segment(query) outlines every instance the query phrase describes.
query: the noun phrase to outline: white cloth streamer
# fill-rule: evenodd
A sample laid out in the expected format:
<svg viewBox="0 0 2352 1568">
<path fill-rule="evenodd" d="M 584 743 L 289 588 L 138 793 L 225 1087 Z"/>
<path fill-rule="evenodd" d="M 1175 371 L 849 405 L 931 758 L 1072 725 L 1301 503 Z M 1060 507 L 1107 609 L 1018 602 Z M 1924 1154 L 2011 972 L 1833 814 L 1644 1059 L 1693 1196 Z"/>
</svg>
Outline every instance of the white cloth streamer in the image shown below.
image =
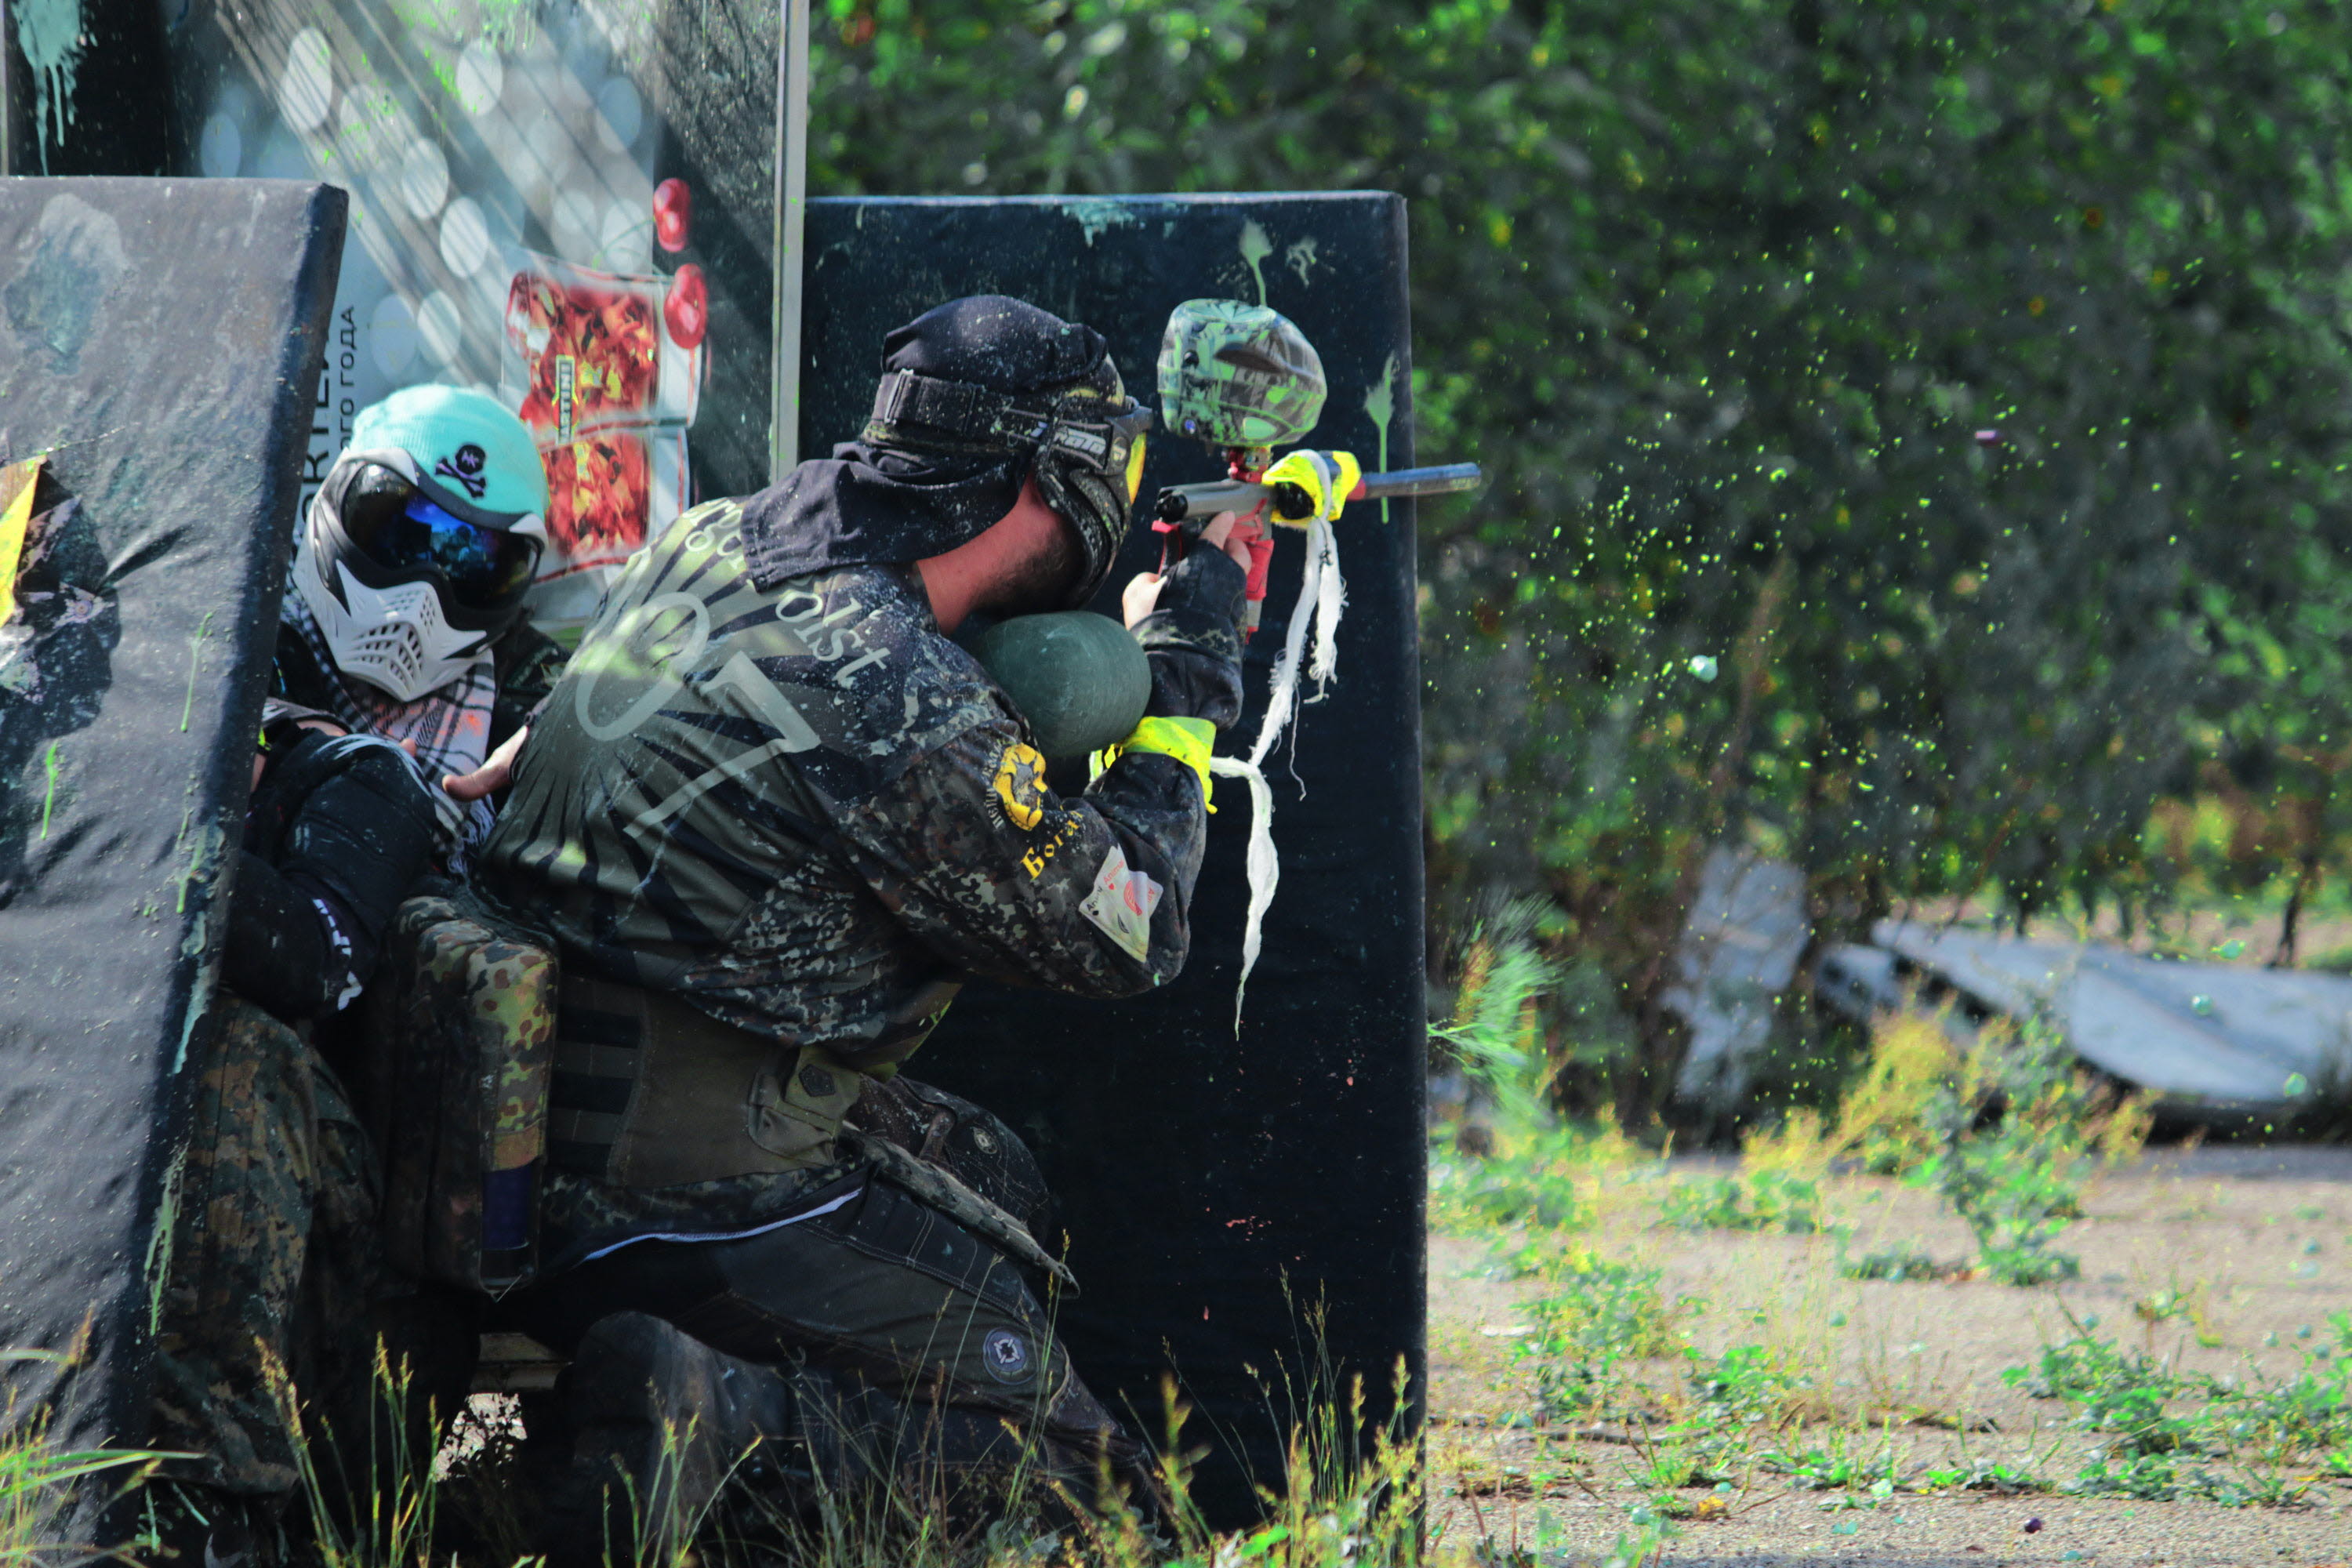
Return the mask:
<svg viewBox="0 0 2352 1568">
<path fill-rule="evenodd" d="M 1285 645 L 1270 680 L 1266 710 L 1247 758 L 1212 757 L 1211 769 L 1214 775 L 1245 780 L 1250 792 L 1253 820 L 1245 863 L 1249 894 L 1243 944 L 1242 968 L 1236 992 L 1235 1031 L 1239 1034 L 1247 981 L 1262 948 L 1263 921 L 1279 881 L 1279 863 L 1271 831 L 1272 795 L 1263 766 L 1298 710 L 1302 663 L 1317 687 L 1313 700 L 1320 700 L 1337 668 L 1337 629 L 1346 603 L 1337 555 L 1336 536 L 1329 519 L 1319 517 L 1308 523 L 1306 563 L 1298 596 L 1287 626 Z M 1310 624 L 1315 644 L 1311 662 L 1306 658 Z"/>
</svg>

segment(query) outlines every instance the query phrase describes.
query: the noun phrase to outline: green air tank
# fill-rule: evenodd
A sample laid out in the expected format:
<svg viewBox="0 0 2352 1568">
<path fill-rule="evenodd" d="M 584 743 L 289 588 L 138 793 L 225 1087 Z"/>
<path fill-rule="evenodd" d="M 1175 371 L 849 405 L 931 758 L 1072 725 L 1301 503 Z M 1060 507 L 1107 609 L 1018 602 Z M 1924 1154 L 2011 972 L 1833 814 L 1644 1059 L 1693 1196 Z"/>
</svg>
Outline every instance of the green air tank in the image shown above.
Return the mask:
<svg viewBox="0 0 2352 1568">
<path fill-rule="evenodd" d="M 988 628 L 972 647 L 975 656 L 1030 723 L 1039 750 L 1049 761 L 1082 756 L 1125 739 L 1143 715 L 1150 694 L 1148 659 L 1129 631 L 1109 617 L 1088 610 L 1013 616 Z"/>
</svg>

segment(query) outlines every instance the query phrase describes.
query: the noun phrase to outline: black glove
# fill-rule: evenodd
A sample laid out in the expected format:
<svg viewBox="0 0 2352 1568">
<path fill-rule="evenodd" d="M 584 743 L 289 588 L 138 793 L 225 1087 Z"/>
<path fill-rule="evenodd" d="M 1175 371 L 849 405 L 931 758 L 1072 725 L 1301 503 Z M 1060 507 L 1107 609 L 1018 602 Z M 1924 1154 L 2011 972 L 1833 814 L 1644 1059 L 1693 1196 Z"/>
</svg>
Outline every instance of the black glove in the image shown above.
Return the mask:
<svg viewBox="0 0 2352 1568">
<path fill-rule="evenodd" d="M 348 963 L 333 948 L 322 911 L 266 860 L 249 850 L 241 850 L 224 963 L 224 979 L 239 994 L 284 1021 L 301 1022 L 331 1014 L 347 984 Z"/>
<path fill-rule="evenodd" d="M 331 737 L 309 732 L 272 767 L 248 814 L 247 856 L 232 918 L 228 975 L 240 993 L 282 1016 L 317 1016 L 334 1010 L 373 969 L 379 940 L 394 910 L 428 863 L 440 837 L 436 813 L 413 763 L 396 748 L 373 736 Z M 307 907 L 311 929 L 306 936 L 294 931 Z"/>
<path fill-rule="evenodd" d="M 1148 711 L 1161 716 L 1202 718 L 1223 730 L 1238 719 L 1242 705 L 1240 624 L 1248 574 L 1220 549 L 1195 547 L 1165 575 L 1155 609 L 1134 627 L 1136 638 L 1150 658 L 1153 689 Z"/>
</svg>

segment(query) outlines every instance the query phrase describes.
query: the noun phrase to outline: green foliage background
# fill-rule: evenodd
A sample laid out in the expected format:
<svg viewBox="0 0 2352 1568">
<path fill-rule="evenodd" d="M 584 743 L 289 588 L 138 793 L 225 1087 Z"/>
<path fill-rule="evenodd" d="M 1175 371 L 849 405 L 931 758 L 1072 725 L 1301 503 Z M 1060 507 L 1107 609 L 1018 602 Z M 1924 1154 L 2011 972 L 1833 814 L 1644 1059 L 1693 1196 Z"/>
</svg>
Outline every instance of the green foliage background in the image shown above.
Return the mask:
<svg viewBox="0 0 2352 1568">
<path fill-rule="evenodd" d="M 1853 932 L 1899 900 L 1993 889 L 2028 912 L 2068 898 L 2146 912 L 2191 873 L 2227 892 L 2287 879 L 2305 894 L 2337 868 L 2352 575 L 2346 573 L 2350 29 L 2320 0 L 822 0 L 811 141 L 813 191 L 1024 194 L 1378 187 L 1411 198 L 1420 451 L 1487 465 L 1485 497 L 1422 511 L 1428 821 L 1435 912 L 1493 883 L 1546 891 L 1576 949 L 1610 976 L 1643 1046 L 1604 1085 L 1627 1110 L 1655 1103 L 1677 1043 L 1655 1000 L 1706 844 L 1727 832 L 1786 849 L 1806 868 L 1822 930 Z M 2223 802 L 2226 830 L 2202 832 L 2166 802 Z"/>
</svg>

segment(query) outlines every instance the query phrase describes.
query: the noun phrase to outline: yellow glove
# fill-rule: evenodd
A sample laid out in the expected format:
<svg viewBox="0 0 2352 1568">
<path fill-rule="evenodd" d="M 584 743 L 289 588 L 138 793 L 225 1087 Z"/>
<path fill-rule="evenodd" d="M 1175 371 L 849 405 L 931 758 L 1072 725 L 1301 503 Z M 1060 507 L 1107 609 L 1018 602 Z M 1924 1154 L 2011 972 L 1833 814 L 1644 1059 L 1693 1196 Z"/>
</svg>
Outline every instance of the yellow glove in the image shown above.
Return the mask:
<svg viewBox="0 0 2352 1568">
<path fill-rule="evenodd" d="M 1287 526 L 1303 529 L 1318 517 L 1327 521 L 1338 520 L 1348 498 L 1361 481 L 1362 472 L 1357 458 L 1347 452 L 1325 452 L 1302 448 L 1288 453 L 1262 474 L 1260 481 L 1269 486 L 1283 483 L 1293 484 L 1307 493 L 1311 508 L 1305 514 L 1294 516 L 1268 508 L 1274 521 Z"/>
<path fill-rule="evenodd" d="M 1125 740 L 1094 755 L 1092 774 L 1097 776 L 1127 752 L 1150 752 L 1170 756 L 1192 769 L 1201 781 L 1205 805 L 1209 801 L 1212 789 L 1209 766 L 1215 731 L 1209 721 L 1194 718 L 1146 716 Z"/>
</svg>

